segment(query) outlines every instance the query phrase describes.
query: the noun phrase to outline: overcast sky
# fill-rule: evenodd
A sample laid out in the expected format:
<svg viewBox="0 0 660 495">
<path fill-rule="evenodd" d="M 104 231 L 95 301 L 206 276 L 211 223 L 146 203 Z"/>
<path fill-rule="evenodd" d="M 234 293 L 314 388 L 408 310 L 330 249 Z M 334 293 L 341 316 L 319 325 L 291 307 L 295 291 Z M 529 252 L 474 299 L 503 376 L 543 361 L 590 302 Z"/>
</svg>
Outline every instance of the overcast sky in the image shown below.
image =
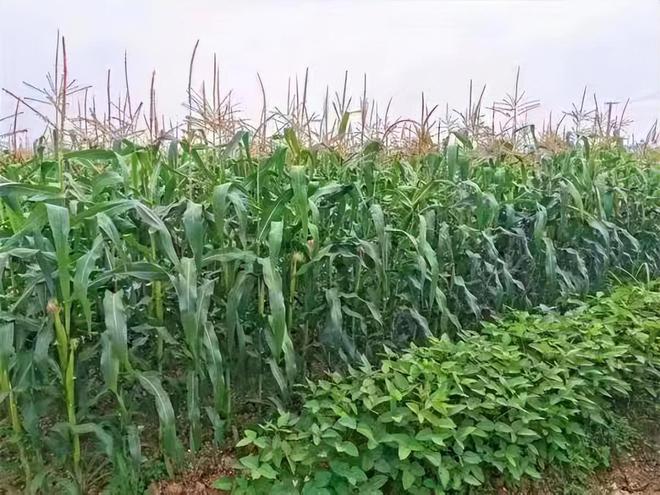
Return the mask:
<svg viewBox="0 0 660 495">
<path fill-rule="evenodd" d="M 173 0 L 0 0 L 0 85 L 24 95 L 30 95 L 22 80 L 45 86 L 45 72 L 52 70 L 56 33 L 58 27 L 67 39 L 70 71 L 81 83 L 94 85 L 99 96 L 104 94 L 106 71 L 111 67 L 115 89 L 123 84 L 123 52 L 127 49 L 132 90 L 136 99 L 146 96 L 151 72 L 155 68 L 159 111 L 175 118 L 183 113 L 189 58 L 196 39 L 200 40 L 194 80 L 210 79 L 213 53 L 219 54 L 222 85 L 232 90 L 246 115 L 255 116 L 261 104 L 256 76 L 260 72 L 271 104 L 284 102 L 288 76 L 302 75 L 309 66 L 311 95 L 318 99 L 327 85 L 339 90 L 345 69 L 349 71 L 353 93 L 359 95 L 363 73 L 367 74 L 369 95 L 385 104 L 391 96 L 396 114 L 417 116 L 422 90 L 430 102 L 464 108 L 469 80 L 487 85 L 487 102 L 500 97 L 513 86 L 516 67 L 520 65 L 522 83 L 529 96 L 540 99 L 544 109 L 536 114 L 565 109 L 579 98 L 585 85 L 602 100 L 631 101 L 630 114 L 636 121 L 636 133 L 644 132 L 660 114 L 660 0 L 594 1 L 566 0 L 273 0 L 269 1 Z M 13 111 L 13 101 L 0 94 L 0 117 Z"/>
</svg>

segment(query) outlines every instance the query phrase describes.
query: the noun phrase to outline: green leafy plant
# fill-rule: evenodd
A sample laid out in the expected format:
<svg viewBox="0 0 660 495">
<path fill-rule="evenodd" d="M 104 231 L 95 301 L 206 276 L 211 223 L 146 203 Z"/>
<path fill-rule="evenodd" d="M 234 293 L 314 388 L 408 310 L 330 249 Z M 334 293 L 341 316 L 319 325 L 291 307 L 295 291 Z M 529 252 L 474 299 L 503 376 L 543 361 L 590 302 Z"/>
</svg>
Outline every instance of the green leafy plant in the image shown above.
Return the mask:
<svg viewBox="0 0 660 495">
<path fill-rule="evenodd" d="M 544 316 L 517 313 L 505 321 L 485 324 L 479 333 L 467 332 L 462 340 L 433 339 L 424 347 L 414 346 L 400 356 L 388 351 L 378 368 L 365 363 L 358 369 L 350 369 L 346 377 L 334 373 L 330 379 L 308 384 L 301 415 L 281 411 L 274 419 L 248 431 L 238 445 L 248 451 L 239 461 L 244 473 L 238 480 L 221 480 L 218 486 L 232 487 L 236 493 L 342 493 L 443 493 L 468 491 L 469 487 L 485 485 L 491 477 L 500 476 L 514 484 L 525 477 L 538 479 L 547 467 L 567 464 L 573 469 L 589 470 L 608 459 L 608 453 L 592 443 L 588 433 L 598 427 L 618 426 L 610 413 L 614 401 L 632 394 L 657 401 L 660 372 L 660 292 L 657 288 L 623 287 L 608 296 L 602 295 L 560 317 L 553 313 Z"/>
</svg>

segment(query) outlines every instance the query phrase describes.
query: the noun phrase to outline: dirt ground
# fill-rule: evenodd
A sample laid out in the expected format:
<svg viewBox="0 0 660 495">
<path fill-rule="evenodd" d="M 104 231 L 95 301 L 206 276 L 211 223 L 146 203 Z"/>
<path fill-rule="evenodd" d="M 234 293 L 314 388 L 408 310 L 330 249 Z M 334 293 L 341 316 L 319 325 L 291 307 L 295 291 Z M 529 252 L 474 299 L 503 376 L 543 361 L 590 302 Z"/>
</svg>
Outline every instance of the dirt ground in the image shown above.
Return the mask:
<svg viewBox="0 0 660 495">
<path fill-rule="evenodd" d="M 173 480 L 163 481 L 151 486 L 149 490 L 149 495 L 219 495 L 225 493 L 212 487 L 213 483 L 219 478 L 227 476 L 231 477 L 235 474 L 233 467 L 236 461 L 232 451 L 207 448 L 199 453 L 193 466 L 181 476 Z"/>
<path fill-rule="evenodd" d="M 159 482 L 151 486 L 149 490 L 149 495 L 218 495 L 225 493 L 213 488 L 213 482 L 219 478 L 235 475 L 233 465 L 237 462 L 232 450 L 220 450 L 212 448 L 208 448 L 199 453 L 193 466 L 181 476 L 173 480 Z"/>
<path fill-rule="evenodd" d="M 597 474 L 593 479 L 592 494 L 623 495 L 660 495 L 660 449 L 656 442 L 655 448 L 645 448 L 626 455 L 614 462 L 612 469 Z"/>
</svg>

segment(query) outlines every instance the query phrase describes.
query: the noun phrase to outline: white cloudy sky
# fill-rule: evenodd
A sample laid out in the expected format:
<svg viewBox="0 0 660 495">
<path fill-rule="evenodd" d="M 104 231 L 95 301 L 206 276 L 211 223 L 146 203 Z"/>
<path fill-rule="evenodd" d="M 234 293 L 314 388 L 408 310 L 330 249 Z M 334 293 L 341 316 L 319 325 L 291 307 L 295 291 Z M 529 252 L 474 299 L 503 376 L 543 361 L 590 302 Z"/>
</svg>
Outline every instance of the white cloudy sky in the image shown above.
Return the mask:
<svg viewBox="0 0 660 495">
<path fill-rule="evenodd" d="M 397 114 L 417 114 L 422 90 L 429 101 L 464 108 L 469 78 L 477 85 L 487 84 L 487 99 L 499 98 L 512 86 L 516 67 L 520 65 L 523 85 L 530 96 L 541 100 L 545 111 L 565 109 L 579 98 L 585 85 L 602 100 L 631 100 L 630 115 L 636 120 L 635 131 L 642 133 L 660 116 L 660 0 L 594 1 L 568 0 L 244 0 L 240 1 L 208 0 L 0 0 L 0 85 L 29 96 L 21 81 L 45 84 L 45 73 L 52 68 L 56 29 L 66 35 L 71 73 L 82 83 L 95 85 L 98 96 L 104 94 L 106 69 L 112 68 L 114 88 L 122 84 L 123 51 L 128 50 L 130 79 L 134 98 L 146 96 L 151 71 L 156 69 L 159 110 L 170 116 L 181 115 L 187 80 L 187 65 L 195 40 L 201 39 L 194 81 L 210 77 L 213 52 L 219 54 L 224 88 L 232 88 L 246 115 L 255 115 L 260 105 L 256 74 L 260 73 L 272 103 L 284 101 L 288 76 L 310 71 L 311 95 L 321 95 L 326 84 L 339 89 L 345 69 L 350 71 L 353 92 L 358 95 L 363 72 L 367 74 L 369 95 L 384 103 L 392 96 Z M 13 111 L 13 101 L 0 94 L 0 117 Z"/>
</svg>

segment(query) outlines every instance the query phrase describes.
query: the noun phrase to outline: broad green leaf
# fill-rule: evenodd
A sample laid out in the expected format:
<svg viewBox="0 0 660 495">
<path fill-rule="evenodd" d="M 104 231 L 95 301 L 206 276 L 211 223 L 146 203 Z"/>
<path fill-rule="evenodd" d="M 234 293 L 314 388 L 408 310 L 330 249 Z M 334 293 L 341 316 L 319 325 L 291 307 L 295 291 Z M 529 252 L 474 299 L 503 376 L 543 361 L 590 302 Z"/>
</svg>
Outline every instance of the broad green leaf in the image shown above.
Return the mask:
<svg viewBox="0 0 660 495">
<path fill-rule="evenodd" d="M 300 166 L 294 166 L 290 168 L 291 185 L 293 192 L 293 200 L 296 214 L 301 223 L 301 235 L 303 240 L 307 241 L 308 229 L 308 204 L 307 181 L 304 167 Z"/>
<path fill-rule="evenodd" d="M 201 269 L 204 246 L 204 235 L 205 231 L 202 214 L 202 205 L 189 201 L 182 218 L 187 239 L 198 269 Z"/>
<path fill-rule="evenodd" d="M 122 296 L 121 292 L 113 293 L 110 291 L 106 291 L 103 303 L 105 318 L 105 325 L 109 341 L 111 345 L 112 353 L 113 358 L 118 360 L 119 363 L 127 369 L 130 369 L 130 364 L 128 360 L 127 333 L 126 316 L 122 300 Z"/>
<path fill-rule="evenodd" d="M 93 270 L 97 260 L 100 255 L 103 241 L 101 236 L 97 236 L 94 241 L 90 250 L 77 260 L 73 284 L 74 298 L 78 301 L 82 308 L 86 319 L 88 332 L 92 331 L 92 304 L 88 297 L 88 291 L 90 284 L 90 276 Z"/>
<path fill-rule="evenodd" d="M 69 213 L 66 208 L 50 204 L 46 205 L 49 224 L 51 231 L 57 259 L 58 275 L 61 298 L 64 303 L 68 303 L 70 300 L 71 283 L 69 267 L 70 260 L 69 255 L 69 236 L 70 230 Z"/>
<path fill-rule="evenodd" d="M 160 424 L 160 435 L 162 440 L 165 453 L 174 463 L 178 463 L 181 458 L 182 450 L 176 434 L 176 430 L 174 410 L 169 397 L 163 388 L 161 382 L 156 373 L 152 372 L 135 372 L 139 382 L 144 389 L 154 397 Z"/>
<path fill-rule="evenodd" d="M 271 351 L 275 360 L 278 360 L 284 349 L 284 341 L 287 334 L 286 321 L 286 313 L 283 293 L 282 288 L 281 276 L 274 267 L 270 258 L 260 258 L 258 261 L 262 267 L 263 273 L 263 279 L 268 289 L 270 313 L 268 319 L 273 335 L 273 342 Z"/>
</svg>

